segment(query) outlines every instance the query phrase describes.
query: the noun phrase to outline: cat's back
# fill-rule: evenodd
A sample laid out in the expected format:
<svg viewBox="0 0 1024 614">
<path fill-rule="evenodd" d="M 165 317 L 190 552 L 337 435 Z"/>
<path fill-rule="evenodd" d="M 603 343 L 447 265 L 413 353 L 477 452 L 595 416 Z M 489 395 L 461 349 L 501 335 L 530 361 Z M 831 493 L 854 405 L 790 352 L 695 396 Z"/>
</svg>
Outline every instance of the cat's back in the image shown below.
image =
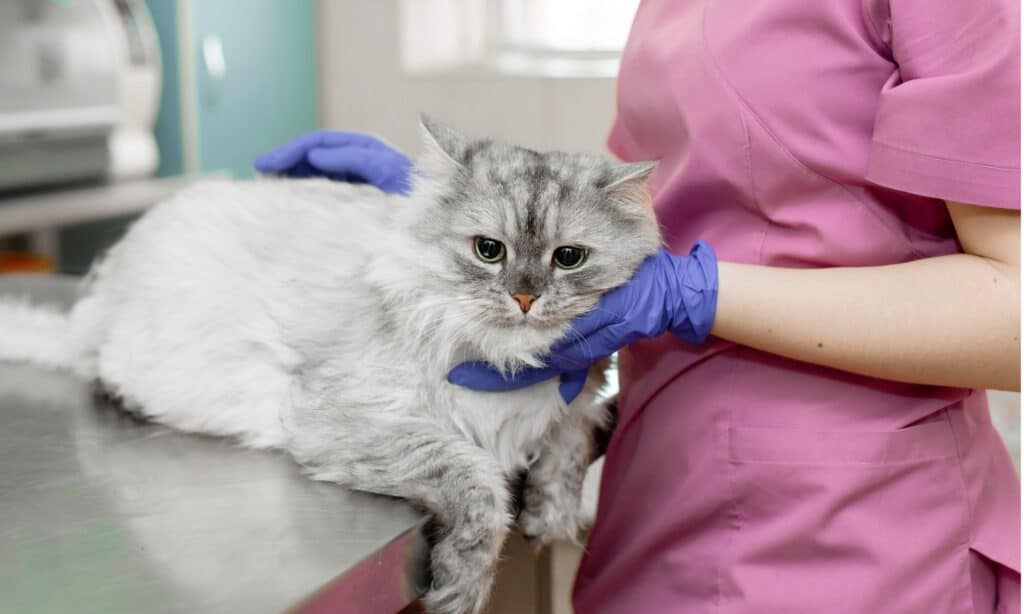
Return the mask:
<svg viewBox="0 0 1024 614">
<path fill-rule="evenodd" d="M 161 203 L 140 220 L 133 233 L 146 234 L 189 232 L 191 237 L 203 244 L 233 245 L 250 250 L 271 248 L 276 245 L 308 245 L 318 241 L 337 242 L 332 239 L 346 239 L 345 244 L 351 244 L 386 227 L 395 198 L 369 186 L 335 182 L 319 178 L 302 180 L 262 179 L 247 181 L 212 181 L 200 182 Z"/>
<path fill-rule="evenodd" d="M 331 183 L 325 180 L 203 181 L 167 199 L 143 215 L 92 271 L 71 317 L 82 352 L 95 351 L 115 328 L 133 327 L 130 334 L 140 337 L 162 333 L 172 336 L 184 329 L 220 329 L 237 332 L 246 327 L 266 330 L 266 320 L 291 319 L 318 299 L 334 300 L 306 290 L 323 287 L 336 293 L 351 285 L 368 253 L 366 245 L 388 229 L 388 197 L 374 188 Z M 158 320 L 159 328 L 146 323 Z"/>
<path fill-rule="evenodd" d="M 389 198 L 374 188 L 333 184 L 323 181 L 262 180 L 243 182 L 220 181 L 197 184 L 160 204 L 138 220 L 95 270 L 71 315 L 72 341 L 84 373 L 99 379 L 107 389 L 138 406 L 145 415 L 183 430 L 238 436 L 249 445 L 278 446 L 285 440 L 279 419 L 290 398 L 291 373 L 304 358 L 302 350 L 294 341 L 297 327 L 310 336 L 328 329 L 334 320 L 344 317 L 344 307 L 351 302 L 367 251 L 365 245 L 387 229 Z"/>
<path fill-rule="evenodd" d="M 237 285 L 249 287 L 263 283 L 281 284 L 298 274 L 300 278 L 331 262 L 336 275 L 344 274 L 346 263 L 358 263 L 361 254 L 390 230 L 388 220 L 394 206 L 393 198 L 371 187 L 331 182 L 324 179 L 295 180 L 263 179 L 248 181 L 204 181 L 191 186 L 157 205 L 135 223 L 94 272 L 95 286 L 110 278 L 120 285 L 137 283 L 171 292 L 202 289 L 206 294 Z"/>
</svg>

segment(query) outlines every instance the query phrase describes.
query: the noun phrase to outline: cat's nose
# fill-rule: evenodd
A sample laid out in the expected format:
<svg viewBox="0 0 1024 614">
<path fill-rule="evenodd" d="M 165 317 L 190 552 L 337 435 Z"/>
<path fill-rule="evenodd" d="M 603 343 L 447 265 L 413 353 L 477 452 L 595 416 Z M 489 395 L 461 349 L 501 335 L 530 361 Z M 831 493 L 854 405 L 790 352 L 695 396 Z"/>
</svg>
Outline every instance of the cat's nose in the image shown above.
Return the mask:
<svg viewBox="0 0 1024 614">
<path fill-rule="evenodd" d="M 518 302 L 522 312 L 525 314 L 529 311 L 533 303 L 538 297 L 538 296 L 530 294 L 524 294 L 514 293 L 510 295 Z"/>
</svg>

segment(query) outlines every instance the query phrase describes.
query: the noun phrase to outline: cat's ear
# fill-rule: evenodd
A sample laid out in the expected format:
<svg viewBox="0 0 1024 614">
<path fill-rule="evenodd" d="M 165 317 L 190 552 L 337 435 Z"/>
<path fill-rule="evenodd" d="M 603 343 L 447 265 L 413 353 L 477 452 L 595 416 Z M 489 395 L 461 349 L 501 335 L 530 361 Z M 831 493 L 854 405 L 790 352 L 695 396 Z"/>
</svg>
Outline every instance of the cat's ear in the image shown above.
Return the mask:
<svg viewBox="0 0 1024 614">
<path fill-rule="evenodd" d="M 650 199 L 646 184 L 649 178 L 658 165 L 657 160 L 631 163 L 617 164 L 613 166 L 610 173 L 602 178 L 602 188 L 609 198 L 619 201 L 636 204 L 640 206 L 649 206 Z"/>
<path fill-rule="evenodd" d="M 420 120 L 420 128 L 423 145 L 422 151 L 417 165 L 429 175 L 439 178 L 445 178 L 464 167 L 459 161 L 467 145 L 467 139 L 450 127 L 421 113 Z"/>
</svg>

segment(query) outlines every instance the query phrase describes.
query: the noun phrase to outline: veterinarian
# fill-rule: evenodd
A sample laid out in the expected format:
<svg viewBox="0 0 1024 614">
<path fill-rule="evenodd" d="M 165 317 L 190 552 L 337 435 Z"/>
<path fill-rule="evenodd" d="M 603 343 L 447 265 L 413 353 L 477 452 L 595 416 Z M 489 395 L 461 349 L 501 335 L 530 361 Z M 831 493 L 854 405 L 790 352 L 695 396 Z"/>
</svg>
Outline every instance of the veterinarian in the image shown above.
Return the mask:
<svg viewBox="0 0 1024 614">
<path fill-rule="evenodd" d="M 620 349 L 619 422 L 607 449 L 598 513 L 573 590 L 575 608 L 582 613 L 711 612 L 1019 612 L 1020 485 L 1007 452 L 990 422 L 983 388 L 1019 389 L 1019 3 L 1013 0 L 687 1 L 645 0 L 637 13 L 618 78 L 618 111 L 607 146 L 624 161 L 661 160 L 649 184 L 667 246 L 574 327 L 586 339 L 557 346 L 546 368 L 506 381 L 482 364 L 461 365 L 449 379 L 477 389 L 506 389 L 561 375 L 563 395 L 570 401 L 588 363 Z M 317 132 L 257 160 L 260 171 L 366 181 L 392 192 L 408 189 L 409 158 L 370 136 Z"/>
</svg>

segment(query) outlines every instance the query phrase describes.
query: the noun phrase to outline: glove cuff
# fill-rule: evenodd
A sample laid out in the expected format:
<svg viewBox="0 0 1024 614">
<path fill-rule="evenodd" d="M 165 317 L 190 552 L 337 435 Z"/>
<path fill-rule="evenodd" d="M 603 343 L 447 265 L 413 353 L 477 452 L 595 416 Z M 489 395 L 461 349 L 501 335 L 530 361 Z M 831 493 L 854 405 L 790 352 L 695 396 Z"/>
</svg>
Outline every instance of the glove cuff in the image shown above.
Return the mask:
<svg viewBox="0 0 1024 614">
<path fill-rule="evenodd" d="M 700 240 L 692 248 L 688 257 L 675 259 L 678 272 L 679 301 L 676 310 L 671 319 L 669 330 L 687 342 L 701 344 L 706 341 L 713 324 L 717 305 L 718 283 L 718 267 L 716 254 L 707 242 Z"/>
</svg>

